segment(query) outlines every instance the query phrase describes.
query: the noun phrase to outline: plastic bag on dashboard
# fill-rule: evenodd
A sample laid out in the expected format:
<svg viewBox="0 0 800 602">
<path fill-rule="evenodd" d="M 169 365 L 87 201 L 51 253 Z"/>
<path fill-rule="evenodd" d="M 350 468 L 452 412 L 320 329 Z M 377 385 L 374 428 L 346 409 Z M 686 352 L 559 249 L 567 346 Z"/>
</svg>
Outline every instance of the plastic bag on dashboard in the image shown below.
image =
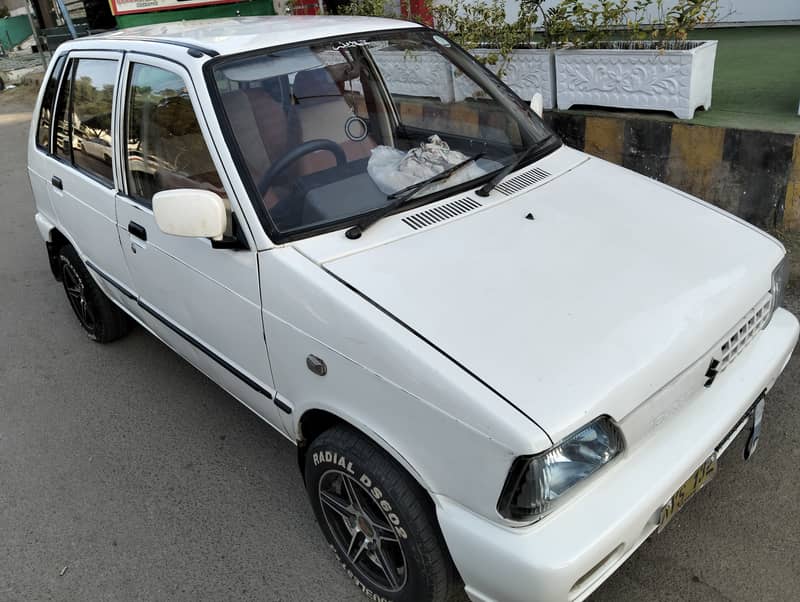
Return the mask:
<svg viewBox="0 0 800 602">
<path fill-rule="evenodd" d="M 432 177 L 450 167 L 466 160 L 468 157 L 461 152 L 453 150 L 437 135 L 433 135 L 425 142 L 405 153 L 394 148 L 386 146 L 378 146 L 373 149 L 367 165 L 367 171 L 377 187 L 385 194 L 391 194 L 418 182 Z M 429 193 L 483 176 L 487 172 L 473 162 L 458 171 L 446 180 L 432 185 L 424 191 Z"/>
</svg>

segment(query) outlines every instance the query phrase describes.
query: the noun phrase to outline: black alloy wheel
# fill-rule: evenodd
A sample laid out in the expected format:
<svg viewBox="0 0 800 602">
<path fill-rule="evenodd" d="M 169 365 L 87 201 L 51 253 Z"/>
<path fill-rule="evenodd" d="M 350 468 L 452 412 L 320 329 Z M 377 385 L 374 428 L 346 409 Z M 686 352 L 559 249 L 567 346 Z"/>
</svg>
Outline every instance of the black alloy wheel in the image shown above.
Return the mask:
<svg viewBox="0 0 800 602">
<path fill-rule="evenodd" d="M 378 602 L 444 602 L 462 587 L 436 519 L 434 504 L 429 495 L 401 465 L 361 432 L 343 424 L 322 433 L 311 442 L 306 451 L 304 476 L 309 497 L 320 527 L 334 553 L 348 575 L 369 599 Z"/>
<path fill-rule="evenodd" d="M 74 267 L 68 261 L 62 261 L 62 281 L 70 304 L 79 321 L 91 339 L 96 337 L 97 325 L 93 310 L 90 306 L 86 296 L 86 286 Z"/>
<path fill-rule="evenodd" d="M 402 547 L 389 518 L 362 484 L 345 471 L 332 469 L 325 472 L 319 481 L 318 490 L 319 500 L 327 526 L 337 545 L 351 563 L 360 569 L 370 582 L 388 592 L 398 592 L 406 583 L 406 562 Z"/>
</svg>

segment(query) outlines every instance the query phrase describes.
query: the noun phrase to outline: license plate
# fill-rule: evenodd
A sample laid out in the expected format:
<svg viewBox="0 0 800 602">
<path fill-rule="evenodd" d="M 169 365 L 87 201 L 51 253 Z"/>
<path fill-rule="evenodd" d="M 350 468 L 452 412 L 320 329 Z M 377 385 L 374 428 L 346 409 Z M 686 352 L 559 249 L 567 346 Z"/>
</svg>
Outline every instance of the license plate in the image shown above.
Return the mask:
<svg viewBox="0 0 800 602">
<path fill-rule="evenodd" d="M 661 508 L 658 525 L 658 532 L 661 532 L 669 522 L 691 498 L 698 491 L 713 478 L 716 473 L 717 467 L 717 455 L 715 451 L 705 461 L 678 489 L 672 496 L 670 500 Z"/>
<path fill-rule="evenodd" d="M 674 516 L 688 501 L 691 497 L 713 478 L 717 469 L 717 459 L 752 419 L 752 427 L 744 452 L 745 461 L 755 452 L 760 435 L 765 403 L 765 395 L 763 391 L 739 423 L 734 427 L 706 460 L 681 486 L 661 509 L 659 514 L 658 529 L 659 534 Z"/>
</svg>

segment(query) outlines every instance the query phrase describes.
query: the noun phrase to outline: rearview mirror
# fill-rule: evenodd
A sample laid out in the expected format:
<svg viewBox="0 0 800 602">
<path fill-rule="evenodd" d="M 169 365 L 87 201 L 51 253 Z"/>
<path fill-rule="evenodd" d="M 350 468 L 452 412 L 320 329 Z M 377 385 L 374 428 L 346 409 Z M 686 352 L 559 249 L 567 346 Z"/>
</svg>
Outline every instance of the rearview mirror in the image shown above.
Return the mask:
<svg viewBox="0 0 800 602">
<path fill-rule="evenodd" d="M 212 191 L 196 189 L 175 189 L 158 192 L 154 195 L 152 201 L 153 210 L 156 223 L 161 231 L 167 234 L 186 237 L 206 237 L 215 240 L 221 240 L 226 230 L 227 222 L 227 216 L 224 202 L 220 196 Z"/>
</svg>

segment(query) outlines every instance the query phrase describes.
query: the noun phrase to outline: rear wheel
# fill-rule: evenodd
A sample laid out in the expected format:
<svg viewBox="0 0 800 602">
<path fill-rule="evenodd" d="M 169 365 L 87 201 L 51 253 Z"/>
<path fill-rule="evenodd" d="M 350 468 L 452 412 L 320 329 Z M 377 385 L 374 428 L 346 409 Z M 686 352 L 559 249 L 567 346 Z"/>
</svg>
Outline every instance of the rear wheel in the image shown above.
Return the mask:
<svg viewBox="0 0 800 602">
<path fill-rule="evenodd" d="M 457 575 L 436 522 L 431 502 L 419 485 L 390 457 L 362 434 L 349 427 L 338 426 L 322 434 L 310 444 L 306 459 L 306 485 L 315 514 L 326 539 L 349 576 L 369 599 L 402 602 L 441 602 L 449 599 L 457 584 Z"/>
<path fill-rule="evenodd" d="M 61 279 L 70 305 L 89 338 L 100 343 L 107 343 L 119 339 L 130 330 L 130 318 L 112 302 L 98 287 L 73 247 L 67 244 L 60 249 L 57 260 L 61 271 Z"/>
</svg>

